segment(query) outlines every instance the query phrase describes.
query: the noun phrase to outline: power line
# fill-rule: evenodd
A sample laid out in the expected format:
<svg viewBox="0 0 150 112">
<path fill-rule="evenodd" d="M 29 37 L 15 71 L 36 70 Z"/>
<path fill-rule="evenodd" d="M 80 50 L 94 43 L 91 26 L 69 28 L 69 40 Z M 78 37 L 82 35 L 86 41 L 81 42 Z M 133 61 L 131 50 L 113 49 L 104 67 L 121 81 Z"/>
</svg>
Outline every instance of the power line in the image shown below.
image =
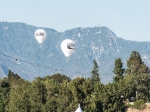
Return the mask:
<svg viewBox="0 0 150 112">
<path fill-rule="evenodd" d="M 36 65 L 30 62 L 19 59 L 5 54 L 4 53 L 0 53 L 2 55 L 9 58 L 13 59 L 17 62 L 18 61 L 26 63 L 33 65 Z M 66 71 L 62 69 L 61 70 L 57 69 L 54 69 L 50 67 L 44 66 L 42 66 L 44 68 L 53 70 L 58 71 Z M 40 65 L 37 64 L 37 66 L 38 66 L 42 67 Z M 56 64 L 55 63 L 55 65 L 56 65 Z"/>
<path fill-rule="evenodd" d="M 0 53 L 2 55 L 9 58 L 13 59 L 17 62 L 18 61 L 26 63 L 33 65 L 35 65 L 35 64 L 30 62 L 19 59 L 5 54 L 4 53 Z M 58 69 L 50 67 L 44 66 L 42 66 L 43 68 L 52 70 L 57 71 L 66 71 L 63 69 Z M 87 73 L 88 74 L 92 72 L 90 71 L 87 71 L 83 72 L 74 72 L 77 74 L 86 74 Z M 114 74 L 100 74 L 102 73 L 98 74 L 101 76 L 101 75 L 105 76 L 103 75 L 108 76 L 114 76 Z M 59 58 L 59 60 L 58 59 L 57 63 L 54 64 L 55 67 L 58 63 L 59 61 L 60 63 L 60 60 L 63 58 Z M 37 66 L 41 67 L 41 66 L 37 64 Z"/>
</svg>

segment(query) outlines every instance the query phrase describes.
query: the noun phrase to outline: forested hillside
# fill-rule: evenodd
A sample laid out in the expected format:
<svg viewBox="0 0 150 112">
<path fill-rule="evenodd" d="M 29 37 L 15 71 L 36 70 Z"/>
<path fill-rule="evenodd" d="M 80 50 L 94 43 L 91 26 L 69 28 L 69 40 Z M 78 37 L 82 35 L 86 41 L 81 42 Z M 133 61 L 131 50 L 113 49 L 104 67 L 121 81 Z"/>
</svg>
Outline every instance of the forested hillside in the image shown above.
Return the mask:
<svg viewBox="0 0 150 112">
<path fill-rule="evenodd" d="M 9 70 L 8 76 L 0 80 L 0 107 L 1 111 L 16 112 L 49 112 L 47 111 L 54 112 L 74 112 L 77 108 L 79 103 L 84 112 L 124 112 L 129 107 L 128 102 L 133 101 L 135 102 L 132 108 L 143 109 L 144 107 L 144 103 L 150 100 L 150 95 L 149 91 L 150 84 L 148 79 L 149 69 L 144 63 L 141 58 L 140 54 L 136 51 L 132 51 L 128 60 L 127 60 L 127 68 L 123 68 L 122 58 L 117 58 L 114 62 L 114 67 L 113 71 L 115 75 L 112 83 L 104 84 L 101 81 L 100 74 L 98 73 L 99 69 L 97 62 L 94 59 L 93 64 L 93 69 L 91 69 L 91 77 L 87 78 L 79 77 L 72 79 L 62 74 L 58 73 L 54 74 L 51 76 L 46 76 L 42 78 L 38 77 L 34 79 L 34 80 L 30 82 L 23 79 L 18 74 L 14 74 L 13 72 Z"/>
</svg>

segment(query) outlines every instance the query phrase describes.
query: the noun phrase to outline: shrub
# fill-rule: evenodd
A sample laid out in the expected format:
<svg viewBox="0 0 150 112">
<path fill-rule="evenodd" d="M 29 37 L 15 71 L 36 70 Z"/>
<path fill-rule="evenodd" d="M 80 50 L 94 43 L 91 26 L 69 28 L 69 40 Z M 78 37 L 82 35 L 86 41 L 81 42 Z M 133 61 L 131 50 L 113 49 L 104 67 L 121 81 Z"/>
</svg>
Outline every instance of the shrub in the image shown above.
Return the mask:
<svg viewBox="0 0 150 112">
<path fill-rule="evenodd" d="M 139 100 L 138 100 L 135 102 L 134 103 L 133 107 L 137 109 L 141 109 L 140 110 L 144 109 L 146 105 L 145 104 L 145 100 L 141 99 Z"/>
</svg>

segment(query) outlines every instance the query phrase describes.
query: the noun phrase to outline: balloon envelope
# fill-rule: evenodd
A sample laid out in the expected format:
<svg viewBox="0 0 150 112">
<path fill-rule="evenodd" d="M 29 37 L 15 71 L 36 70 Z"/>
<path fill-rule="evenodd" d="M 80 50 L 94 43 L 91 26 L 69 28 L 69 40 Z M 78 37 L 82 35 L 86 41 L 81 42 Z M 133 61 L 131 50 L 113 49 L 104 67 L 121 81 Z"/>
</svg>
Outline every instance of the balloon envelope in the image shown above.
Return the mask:
<svg viewBox="0 0 150 112">
<path fill-rule="evenodd" d="M 36 39 L 38 42 L 38 43 L 42 44 L 46 38 L 47 34 L 46 34 L 45 30 L 41 29 L 40 29 L 36 30 L 36 31 L 34 35 Z"/>
<path fill-rule="evenodd" d="M 70 39 L 66 39 L 62 41 L 61 45 L 61 49 L 65 56 L 66 57 L 70 57 L 73 52 L 74 52 L 75 46 L 74 41 Z"/>
</svg>

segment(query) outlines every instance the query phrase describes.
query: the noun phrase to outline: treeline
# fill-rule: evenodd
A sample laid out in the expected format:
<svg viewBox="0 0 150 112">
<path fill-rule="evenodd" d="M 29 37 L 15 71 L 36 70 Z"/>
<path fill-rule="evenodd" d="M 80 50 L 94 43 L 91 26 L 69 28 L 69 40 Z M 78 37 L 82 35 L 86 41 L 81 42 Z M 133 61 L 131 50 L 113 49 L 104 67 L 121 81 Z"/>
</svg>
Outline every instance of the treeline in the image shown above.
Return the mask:
<svg viewBox="0 0 150 112">
<path fill-rule="evenodd" d="M 105 85 L 101 83 L 99 72 L 98 74 L 99 68 L 97 63 L 94 59 L 94 65 L 91 71 L 91 75 L 92 74 L 90 78 L 86 78 L 78 77 L 74 79 L 70 79 L 70 78 L 62 74 L 57 73 L 51 76 L 47 76 L 43 78 L 37 77 L 31 82 L 22 79 L 19 75 L 15 74 L 11 71 L 8 72 L 8 76 L 0 80 L 0 108 L 1 112 L 73 112 L 77 109 L 79 104 L 84 112 L 125 112 L 129 105 L 128 105 L 127 101 L 130 100 L 137 102 L 142 100 L 142 101 L 146 102 L 150 100 L 149 85 L 150 85 L 148 79 L 149 69 L 143 62 L 139 53 L 134 50 L 127 61 L 127 68 L 124 70 L 123 65 L 121 58 L 117 58 L 114 63 L 114 68 L 113 73 L 117 74 L 113 77 L 113 82 Z"/>
</svg>

